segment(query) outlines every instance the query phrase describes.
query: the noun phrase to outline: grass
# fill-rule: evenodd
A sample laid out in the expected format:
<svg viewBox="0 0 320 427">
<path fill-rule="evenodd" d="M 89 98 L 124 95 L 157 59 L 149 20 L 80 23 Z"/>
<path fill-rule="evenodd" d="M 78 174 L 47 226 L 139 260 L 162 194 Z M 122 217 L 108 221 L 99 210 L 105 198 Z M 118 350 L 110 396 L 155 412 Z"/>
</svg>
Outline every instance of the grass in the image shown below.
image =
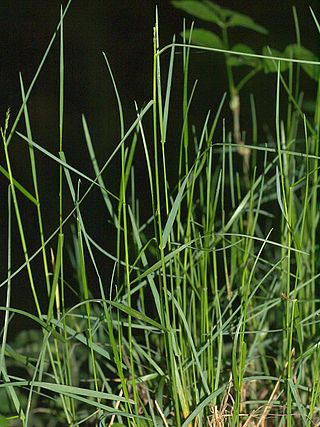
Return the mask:
<svg viewBox="0 0 320 427">
<path fill-rule="evenodd" d="M 1 131 L 5 163 L 0 169 L 8 185 L 7 240 L 7 276 L 0 284 L 6 291 L 6 303 L 0 308 L 3 318 L 0 360 L 0 425 L 7 426 L 177 426 L 320 426 L 320 410 L 319 283 L 319 164 L 320 86 L 315 84 L 313 114 L 305 114 L 301 84 L 301 64 L 312 66 L 308 62 L 269 55 L 265 57 L 275 69 L 273 90 L 276 99 L 273 115 L 265 121 L 276 131 L 263 136 L 259 133 L 263 123 L 257 120 L 255 96 L 250 95 L 252 134 L 241 146 L 233 138 L 233 124 L 223 119 L 228 100 L 225 94 L 213 112 L 209 111 L 199 132 L 193 125 L 192 114 L 197 83 L 190 82 L 191 51 L 203 48 L 189 44 L 188 39 L 160 48 L 157 17 L 154 31 L 153 93 L 144 107 L 136 106 L 137 118 L 129 127 L 125 126 L 121 99 L 106 54 L 104 58 L 114 88 L 119 110 L 120 135 L 112 154 L 100 168 L 86 119 L 82 118 L 83 130 L 94 175 L 89 176 L 74 168 L 64 152 L 64 49 L 63 22 L 67 8 L 62 11 L 58 28 L 27 91 L 20 75 L 22 106 L 15 120 L 8 113 Z M 50 153 L 34 140 L 28 106 L 34 85 L 52 45 L 57 42 L 60 46 L 59 149 Z M 43 204 L 40 198 L 41 177 L 37 173 L 38 151 L 52 159 L 59 170 L 59 222 L 51 236 L 46 230 Z M 114 227 L 115 254 L 106 251 L 100 236 L 92 236 L 83 207 L 92 192 L 99 192 L 105 207 L 105 214 Z M 15 178 L 10 149 L 15 142 L 28 145 L 32 178 L 32 190 Z M 34 303 L 29 311 L 15 308 L 15 283 L 25 269 Z M 181 118 L 173 117 L 170 108 L 176 66 L 181 66 L 182 95 Z M 38 231 L 38 251 L 30 253 L 31 236 L 25 225 L 26 214 L 20 206 L 23 198 L 27 199 Z M 108 188 L 108 169 L 115 160 L 121 163 L 119 191 L 115 196 Z M 12 238 L 12 227 L 18 227 L 25 263 L 13 270 L 15 251 Z M 172 144 L 179 144 L 176 182 L 168 182 Z M 16 335 L 9 325 L 16 316 L 29 319 L 35 326 Z M 148 200 L 140 200 L 136 178 L 140 170 L 146 170 Z M 76 303 L 71 307 L 66 298 L 69 281 L 74 272 L 77 278 Z M 101 275 L 101 263 L 108 263 L 113 273 L 110 281 Z M 43 277 L 35 279 L 35 263 L 42 263 Z M 223 50 L 206 48 L 218 61 Z M 171 131 L 178 123 L 180 136 L 173 141 Z M 145 164 L 135 161 L 138 149 L 144 154 Z M 39 285 L 46 288 L 46 302 L 39 297 Z M 280 61 L 288 62 L 289 75 L 281 71 Z M 64 201 L 71 196 L 73 209 L 67 212 Z M 144 124 L 152 117 L 152 131 Z M 74 270 L 70 271 L 67 260 L 71 260 Z M 71 229 L 71 242 L 65 241 Z"/>
</svg>

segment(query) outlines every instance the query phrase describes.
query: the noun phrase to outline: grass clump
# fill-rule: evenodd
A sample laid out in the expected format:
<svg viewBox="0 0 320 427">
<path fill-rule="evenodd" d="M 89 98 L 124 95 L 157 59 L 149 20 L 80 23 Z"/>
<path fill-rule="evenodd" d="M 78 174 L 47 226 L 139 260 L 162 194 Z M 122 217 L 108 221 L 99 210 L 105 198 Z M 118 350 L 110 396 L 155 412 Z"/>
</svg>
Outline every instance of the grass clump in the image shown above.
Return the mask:
<svg viewBox="0 0 320 427">
<path fill-rule="evenodd" d="M 144 107 L 136 106 L 136 118 L 129 128 L 125 126 L 121 99 L 106 54 L 104 58 L 114 87 L 119 111 L 120 135 L 112 155 L 99 167 L 86 118 L 82 117 L 83 130 L 94 175 L 89 176 L 71 165 L 64 152 L 64 48 L 63 25 L 66 10 L 62 10 L 57 31 L 28 90 L 20 76 L 22 105 L 15 121 L 8 114 L 1 131 L 5 162 L 1 170 L 8 183 L 7 276 L 0 285 L 6 290 L 6 300 L 0 309 L 4 320 L 1 336 L 0 368 L 1 372 L 0 399 L 1 425 L 68 426 L 88 425 L 111 426 L 308 426 L 319 425 L 320 357 L 318 337 L 319 293 L 319 243 L 317 236 L 319 217 L 319 146 L 320 100 L 318 62 L 300 53 L 277 55 L 270 51 L 263 55 L 226 46 L 226 27 L 221 47 L 192 45 L 192 28 L 183 32 L 183 42 L 160 47 L 158 17 L 154 29 L 153 93 Z M 60 47 L 59 147 L 56 153 L 48 151 L 34 140 L 28 106 L 33 87 L 57 33 Z M 250 95 L 252 139 L 242 137 L 239 126 L 240 109 L 231 102 L 231 121 L 225 120 L 229 100 L 235 101 L 248 78 L 236 87 L 233 73 L 237 61 L 258 71 L 273 72 L 274 118 L 265 121 L 274 132 L 257 136 L 262 124 L 257 119 L 255 97 Z M 190 88 L 189 70 L 192 64 L 192 50 L 206 49 L 219 60 L 221 54 L 225 55 L 229 81 L 229 95 L 222 94 L 220 103 L 204 117 L 200 131 L 193 125 L 192 115 L 197 83 Z M 52 159 L 59 171 L 59 219 L 56 230 L 50 235 L 46 231 L 43 205 L 39 195 L 41 180 L 37 171 L 37 157 L 39 151 Z M 114 225 L 115 253 L 108 252 L 100 235 L 92 235 L 84 207 L 93 191 L 100 193 L 108 220 Z M 9 149 L 17 140 L 28 145 L 33 186 L 31 190 L 16 180 Z M 34 305 L 29 311 L 16 308 L 14 299 L 16 282 L 22 270 L 26 270 Z M 22 198 L 28 199 L 38 231 L 38 250 L 31 254 L 29 250 L 31 236 L 25 226 L 26 213 L 20 207 Z M 304 112 L 303 94 L 300 86 L 301 70 L 315 80 L 313 114 Z M 181 118 L 173 117 L 170 108 L 177 63 L 182 69 Z M 25 261 L 19 268 L 12 270 L 15 249 L 12 244 L 13 220 L 17 224 Z M 117 158 L 121 165 L 118 195 L 108 189 L 108 171 Z M 28 318 L 35 326 L 14 336 L 9 323 L 17 316 Z M 71 307 L 66 297 L 70 279 L 69 259 L 76 274 L 76 301 Z M 168 179 L 173 144 L 178 145 L 177 178 L 173 183 Z M 148 197 L 142 201 L 136 179 L 138 173 L 145 173 Z M 111 278 L 107 280 L 101 273 L 101 264 L 110 264 Z M 44 275 L 35 281 L 34 267 L 41 261 Z M 138 149 L 144 154 L 144 165 L 135 160 Z M 39 285 L 46 288 L 45 302 L 39 298 Z M 256 30 L 263 28 L 241 17 L 243 21 Z M 70 212 L 64 205 L 70 197 L 74 206 Z M 228 13 L 212 5 L 212 13 Z M 66 241 L 71 229 L 70 243 Z"/>
</svg>

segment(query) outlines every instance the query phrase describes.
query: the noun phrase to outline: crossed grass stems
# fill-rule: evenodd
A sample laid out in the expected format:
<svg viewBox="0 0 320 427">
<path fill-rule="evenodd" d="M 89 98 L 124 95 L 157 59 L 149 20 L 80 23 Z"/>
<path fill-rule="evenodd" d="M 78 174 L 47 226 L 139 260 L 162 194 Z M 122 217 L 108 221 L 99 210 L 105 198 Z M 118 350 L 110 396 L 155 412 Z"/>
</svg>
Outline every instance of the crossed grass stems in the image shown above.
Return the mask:
<svg viewBox="0 0 320 427">
<path fill-rule="evenodd" d="M 256 134 L 253 144 L 241 144 L 252 153 L 250 171 L 235 166 L 242 159 L 221 115 L 227 98 L 224 94 L 214 113 L 209 112 L 199 133 L 190 120 L 197 83 L 189 87 L 188 78 L 191 50 L 199 47 L 174 42 L 160 50 L 157 18 L 154 33 L 153 96 L 142 109 L 136 105 L 137 118 L 126 132 L 121 100 L 106 54 L 104 58 L 112 80 L 119 108 L 120 142 L 101 169 L 98 164 L 86 119 L 82 117 L 85 138 L 95 175 L 93 179 L 71 166 L 64 155 L 64 51 L 63 20 L 70 3 L 61 13 L 61 20 L 27 92 L 20 75 L 22 106 L 10 130 L 10 113 L 1 131 L 6 164 L 1 170 L 8 181 L 8 277 L 0 285 L 6 287 L 6 304 L 0 308 L 4 314 L 0 360 L 2 380 L 0 391 L 5 391 L 9 409 L 1 420 L 4 425 L 119 425 L 229 426 L 318 425 L 320 356 L 317 338 L 319 303 L 316 282 L 319 278 L 316 234 L 319 217 L 318 185 L 319 135 L 319 84 L 316 91 L 314 116 L 308 119 L 304 113 L 298 77 L 300 61 L 290 61 L 289 83 L 279 70 L 281 58 L 267 57 L 277 69 L 275 84 L 275 135 L 268 135 L 270 143 L 261 145 Z M 57 35 L 60 40 L 60 101 L 58 154 L 52 154 L 34 141 L 28 107 L 31 92 Z M 51 158 L 59 169 L 59 227 L 48 238 L 45 231 L 36 162 L 37 150 Z M 170 152 L 170 105 L 175 63 L 178 51 L 182 60 L 183 89 L 182 118 L 177 184 L 171 187 L 166 176 Z M 101 192 L 108 218 L 115 225 L 116 253 L 110 254 L 90 235 L 82 211 L 87 195 L 96 188 Z M 28 145 L 34 190 L 29 191 L 14 178 L 9 148 L 17 136 Z M 65 270 L 66 249 L 64 231 L 74 216 L 72 257 L 78 280 L 79 303 L 71 308 L 66 307 L 65 295 L 69 272 Z M 144 221 L 135 186 L 137 167 L 133 157 L 142 144 L 150 190 L 151 217 Z M 18 200 L 25 196 L 35 210 L 39 232 L 40 249 L 30 257 L 28 249 L 29 238 Z M 36 312 L 14 309 L 15 278 L 23 269 L 27 270 Z M 12 216 L 16 219 L 25 259 L 20 268 L 12 273 Z M 39 300 L 33 268 L 37 254 L 41 256 L 48 299 L 46 312 Z M 122 165 L 118 197 L 110 193 L 105 183 L 108 166 L 118 156 Z M 9 325 L 13 315 L 31 317 L 38 330 L 23 333 L 14 341 Z M 101 277 L 95 255 L 99 251 L 114 268 L 110 284 Z M 100 298 L 93 298 L 87 272 L 88 264 L 94 267 Z M 254 97 L 250 96 L 253 128 L 258 129 Z M 145 129 L 144 121 L 149 115 L 154 119 L 151 136 Z M 75 207 L 65 215 L 65 198 L 71 196 Z M 279 111 L 287 98 L 286 121 Z M 26 134 L 15 130 L 24 118 Z M 167 78 L 162 77 L 163 61 L 168 65 Z M 78 178 L 89 184 L 84 193 Z M 58 248 L 47 258 L 55 240 Z M 248 173 L 249 182 L 242 182 L 243 173 Z"/>
</svg>

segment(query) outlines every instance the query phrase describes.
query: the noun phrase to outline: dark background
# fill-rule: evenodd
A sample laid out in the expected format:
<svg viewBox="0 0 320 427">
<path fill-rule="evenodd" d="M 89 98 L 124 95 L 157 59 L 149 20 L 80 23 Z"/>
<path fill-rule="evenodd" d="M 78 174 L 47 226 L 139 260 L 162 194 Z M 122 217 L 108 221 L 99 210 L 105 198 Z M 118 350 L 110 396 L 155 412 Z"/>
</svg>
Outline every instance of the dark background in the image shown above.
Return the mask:
<svg viewBox="0 0 320 427">
<path fill-rule="evenodd" d="M 75 167 L 93 177 L 93 172 L 87 152 L 81 124 L 81 113 L 86 116 L 100 165 L 104 163 L 119 140 L 119 125 L 116 99 L 103 57 L 102 50 L 108 56 L 123 104 L 127 130 L 135 118 L 134 100 L 141 106 L 152 98 L 153 25 L 156 4 L 159 10 L 160 37 L 162 46 L 171 42 L 174 33 L 179 39 L 184 13 L 172 7 L 168 0 L 73 0 L 64 22 L 65 50 L 65 92 L 64 147 L 67 159 Z M 11 108 L 11 124 L 19 109 L 21 100 L 18 72 L 21 72 L 26 86 L 30 83 L 59 21 L 61 1 L 56 0 L 0 0 L 0 122 L 3 127 L 6 110 Z M 319 18 L 319 1 L 253 0 L 241 1 L 217 1 L 218 4 L 247 14 L 270 31 L 266 37 L 243 29 L 231 30 L 230 37 L 232 42 L 246 42 L 259 51 L 262 46 L 269 45 L 281 50 L 289 43 L 295 43 L 295 36 L 292 5 L 296 6 L 299 18 L 303 45 L 319 55 L 319 36 L 309 10 L 309 4 Z M 28 105 L 34 141 L 57 155 L 59 147 L 59 39 L 57 38 L 33 91 Z M 196 124 L 200 127 L 209 108 L 214 111 L 227 87 L 222 57 L 205 53 L 192 53 L 191 80 L 200 79 L 192 117 Z M 58 223 L 58 169 L 56 164 L 41 154 L 37 154 L 46 237 L 54 230 Z M 86 222 L 90 231 L 102 246 L 115 253 L 114 229 L 109 225 L 98 193 L 94 193 L 83 208 Z M 248 87 L 248 92 L 254 92 L 260 102 L 257 108 L 260 119 L 274 124 L 274 97 L 267 83 L 274 82 L 275 76 L 263 76 L 255 79 Z M 16 137 L 9 146 L 16 178 L 31 191 L 31 177 L 26 144 Z M 1 232 L 0 281 L 6 278 L 7 180 L 0 175 L 1 214 L 0 221 Z M 177 130 L 171 129 L 173 154 L 177 149 L 181 126 L 181 82 L 179 78 L 181 59 L 177 58 L 171 111 L 177 120 Z M 25 199 L 19 198 L 23 213 L 30 254 L 40 246 L 38 237 L 33 238 L 36 211 Z M 13 306 L 28 307 L 33 304 L 26 275 L 20 274 L 13 282 Z M 115 160 L 104 179 L 109 189 L 117 193 L 119 181 L 119 161 Z M 13 268 L 17 268 L 24 259 L 16 228 L 14 228 Z M 39 278 L 37 285 L 40 295 L 45 296 L 45 284 L 38 266 L 39 256 L 34 263 L 34 269 Z M 104 281 L 108 283 L 113 265 L 102 261 L 101 271 Z M 143 197 L 145 177 L 142 172 L 136 176 Z M 176 176 L 176 165 L 173 161 L 169 176 L 173 181 Z M 217 30 L 209 24 L 195 20 L 196 25 Z M 242 123 L 246 124 L 246 103 L 244 102 L 242 113 Z M 70 198 L 66 197 L 65 214 L 71 207 Z M 24 120 L 17 125 L 20 132 L 25 133 Z M 4 286 L 0 291 L 1 306 L 4 302 Z M 1 147 L 1 164 L 6 168 Z M 194 18 L 186 16 L 189 25 Z M 307 89 L 312 91 L 314 87 L 309 83 Z M 70 225 L 66 227 L 67 238 Z M 55 239 L 51 246 L 57 247 Z M 229 111 L 223 112 L 228 117 Z"/>
</svg>

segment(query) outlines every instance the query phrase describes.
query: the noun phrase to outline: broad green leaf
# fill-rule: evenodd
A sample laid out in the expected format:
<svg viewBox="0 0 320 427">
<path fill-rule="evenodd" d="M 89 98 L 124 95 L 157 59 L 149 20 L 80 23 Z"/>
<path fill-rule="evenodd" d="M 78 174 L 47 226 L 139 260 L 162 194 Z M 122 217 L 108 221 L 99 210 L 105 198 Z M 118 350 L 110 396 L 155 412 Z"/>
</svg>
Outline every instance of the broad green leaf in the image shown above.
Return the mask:
<svg viewBox="0 0 320 427">
<path fill-rule="evenodd" d="M 277 72 L 278 68 L 277 63 L 279 62 L 271 57 L 278 57 L 280 58 L 288 56 L 284 53 L 279 51 L 279 50 L 265 46 L 262 50 L 262 54 L 265 56 L 271 56 L 270 60 L 266 59 L 262 59 L 263 68 L 265 73 L 273 73 Z M 285 72 L 289 67 L 289 62 L 285 61 L 280 61 L 280 72 Z"/>
<path fill-rule="evenodd" d="M 268 33 L 268 30 L 262 26 L 258 24 L 256 24 L 252 18 L 246 15 L 237 12 L 233 12 L 233 13 L 229 20 L 227 24 L 228 27 L 241 27 L 252 30 L 259 33 L 266 34 Z"/>
<path fill-rule="evenodd" d="M 225 25 L 226 20 L 232 16 L 235 12 L 234 11 L 230 9 L 224 8 L 215 3 L 210 0 L 203 0 L 203 2 L 210 10 L 211 11 L 219 17 L 224 24 L 222 25 Z"/>
<path fill-rule="evenodd" d="M 315 54 L 306 48 L 298 44 L 291 44 L 286 47 L 285 51 L 285 55 L 290 58 L 292 58 L 303 61 L 303 60 L 310 61 L 319 62 L 319 58 L 316 57 Z M 308 76 L 317 81 L 319 77 L 320 73 L 320 65 L 314 64 L 306 64 L 302 63 L 301 66 L 302 68 Z"/>
<path fill-rule="evenodd" d="M 191 42 L 198 45 L 218 49 L 225 49 L 226 47 L 220 37 L 214 33 L 208 30 L 197 28 L 196 28 L 192 30 L 191 37 Z M 185 33 L 186 38 L 190 38 L 190 30 L 187 30 Z"/>
<path fill-rule="evenodd" d="M 246 53 L 254 54 L 255 53 L 253 49 L 249 46 L 243 43 L 237 43 L 232 47 L 232 51 Z"/>
<path fill-rule="evenodd" d="M 225 25 L 224 24 L 218 12 L 218 8 L 212 7 L 211 8 L 209 4 L 198 1 L 190 0 L 176 0 L 172 2 L 173 6 L 189 14 L 205 21 L 213 22 L 221 27 Z"/>
<path fill-rule="evenodd" d="M 231 66 L 241 66 L 245 65 L 250 66 L 254 68 L 258 66 L 259 66 L 260 62 L 259 58 L 237 55 L 230 55 L 227 60 L 228 64 Z M 251 47 L 247 45 L 242 43 L 238 43 L 232 47 L 232 51 L 242 53 L 246 53 L 253 54 L 255 53 Z"/>
</svg>

